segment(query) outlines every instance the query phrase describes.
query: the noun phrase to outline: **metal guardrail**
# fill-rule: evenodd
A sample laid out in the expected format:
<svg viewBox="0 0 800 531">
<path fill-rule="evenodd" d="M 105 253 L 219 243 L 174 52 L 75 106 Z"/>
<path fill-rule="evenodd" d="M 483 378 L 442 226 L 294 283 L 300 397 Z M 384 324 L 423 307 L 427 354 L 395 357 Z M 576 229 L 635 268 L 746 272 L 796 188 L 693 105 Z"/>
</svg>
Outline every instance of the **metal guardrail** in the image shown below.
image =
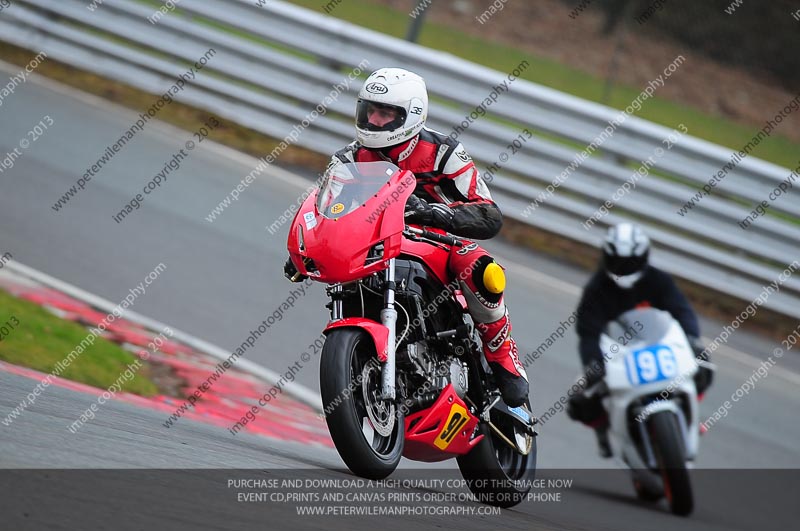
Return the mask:
<svg viewBox="0 0 800 531">
<path fill-rule="evenodd" d="M 354 66 L 367 59 L 371 68 L 403 66 L 421 74 L 427 81 L 432 101 L 428 125 L 449 135 L 507 74 L 275 0 L 260 6 L 253 0 L 194 0 L 178 3 L 176 9 L 153 24 L 147 20 L 157 7 L 132 0 L 106 0 L 90 12 L 87 0 L 16 0 L 0 14 L 0 39 L 36 51 L 44 50 L 48 57 L 160 95 L 184 70 L 213 46 L 218 54 L 176 98 L 276 138 L 285 138 Z M 620 112 L 518 78 L 459 136 L 481 169 L 490 166 L 525 127 L 535 135 L 504 162 L 490 185 L 505 215 L 585 244 L 596 245 L 607 224 L 634 219 L 646 228 L 657 249 L 652 261 L 658 266 L 678 276 L 750 302 L 790 263 L 800 257 L 800 226 L 772 216 L 761 217 L 745 231 L 736 225 L 792 171 L 751 157 L 740 162 L 713 191 L 683 217 L 675 212 L 730 160 L 732 150 L 685 135 L 656 162 L 651 175 L 638 181 L 634 192 L 621 199 L 613 211 L 587 231 L 581 224 L 633 174 L 633 168 L 653 154 L 672 130 L 631 116 L 529 217 L 521 213 L 572 161 L 576 152 L 593 141 Z M 328 155 L 353 139 L 354 100 L 359 87 L 354 82 L 296 139 L 299 145 Z M 787 316 L 800 317 L 800 278 L 791 278 L 764 305 Z M 771 210 L 800 219 L 800 202 L 785 198 L 772 205 Z"/>
</svg>

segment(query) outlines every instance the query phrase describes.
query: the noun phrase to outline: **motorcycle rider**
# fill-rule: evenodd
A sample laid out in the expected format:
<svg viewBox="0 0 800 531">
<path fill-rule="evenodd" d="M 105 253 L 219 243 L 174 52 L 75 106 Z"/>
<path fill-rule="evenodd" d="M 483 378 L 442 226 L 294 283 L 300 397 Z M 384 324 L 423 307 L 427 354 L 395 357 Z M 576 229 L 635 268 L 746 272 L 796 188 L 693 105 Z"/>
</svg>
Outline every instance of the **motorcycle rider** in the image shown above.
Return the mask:
<svg viewBox="0 0 800 531">
<path fill-rule="evenodd" d="M 651 307 L 667 311 L 676 319 L 683 329 L 698 360 L 710 361 L 699 338 L 700 334 L 698 320 L 688 301 L 675 284 L 670 275 L 648 264 L 650 240 L 638 225 L 627 223 L 621 223 L 609 228 L 602 246 L 602 258 L 601 265 L 586 285 L 578 306 L 576 330 L 579 336 L 579 353 L 584 367 L 588 388 L 605 378 L 605 369 L 599 339 L 605 325 L 623 313 L 634 308 Z M 569 417 L 595 428 L 601 457 L 611 457 L 611 452 L 608 440 L 608 418 L 600 400 L 580 394 L 571 398 L 568 407 Z M 697 391 L 699 399 L 711 384 L 713 374 L 710 369 L 700 365 L 695 376 Z"/>
<path fill-rule="evenodd" d="M 337 152 L 332 159 L 332 163 L 390 161 L 402 169 L 414 172 L 417 181 L 415 191 L 406 204 L 405 219 L 408 223 L 439 228 L 458 236 L 471 239 L 490 239 L 498 233 L 502 225 L 502 215 L 472 160 L 460 142 L 425 126 L 428 110 L 428 97 L 425 82 L 419 75 L 400 68 L 381 68 L 370 75 L 359 92 L 356 110 L 356 140 Z M 521 406 L 527 399 L 529 387 L 525 370 L 519 359 L 516 345 L 511 336 L 511 325 L 504 300 L 505 278 L 503 270 L 486 251 L 470 240 L 462 247 L 453 247 L 448 262 L 449 273 L 458 278 L 471 315 L 482 340 L 484 354 L 495 376 L 504 400 L 511 407 Z M 294 264 L 289 260 L 284 268 L 287 277 L 299 280 Z"/>
</svg>

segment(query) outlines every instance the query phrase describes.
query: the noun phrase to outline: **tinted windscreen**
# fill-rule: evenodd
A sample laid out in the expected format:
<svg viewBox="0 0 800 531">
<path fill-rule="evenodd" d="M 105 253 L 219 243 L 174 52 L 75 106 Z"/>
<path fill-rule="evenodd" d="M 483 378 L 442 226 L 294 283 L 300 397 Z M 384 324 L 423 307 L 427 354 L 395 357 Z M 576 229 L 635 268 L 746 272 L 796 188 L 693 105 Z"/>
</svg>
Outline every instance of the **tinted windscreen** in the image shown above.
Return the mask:
<svg viewBox="0 0 800 531">
<path fill-rule="evenodd" d="M 672 322 L 671 316 L 667 313 L 653 308 L 647 309 L 634 309 L 622 314 L 606 326 L 606 334 L 618 341 L 620 337 L 624 337 L 626 341 L 635 340 L 647 343 L 654 343 L 660 340 L 667 332 Z"/>
<path fill-rule="evenodd" d="M 318 196 L 316 205 L 319 212 L 324 216 L 331 219 L 340 218 L 363 206 L 366 201 L 373 196 L 388 182 L 390 178 L 399 168 L 390 162 L 336 163 L 330 165 L 324 177 Z"/>
</svg>

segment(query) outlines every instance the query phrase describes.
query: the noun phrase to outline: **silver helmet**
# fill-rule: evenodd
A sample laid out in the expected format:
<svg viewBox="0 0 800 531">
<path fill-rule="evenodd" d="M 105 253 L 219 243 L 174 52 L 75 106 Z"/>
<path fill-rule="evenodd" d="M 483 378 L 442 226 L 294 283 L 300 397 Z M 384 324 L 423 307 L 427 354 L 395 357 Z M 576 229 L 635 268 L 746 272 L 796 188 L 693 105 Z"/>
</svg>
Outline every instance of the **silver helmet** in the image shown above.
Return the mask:
<svg viewBox="0 0 800 531">
<path fill-rule="evenodd" d="M 639 226 L 631 223 L 621 223 L 609 228 L 602 247 L 603 253 L 603 266 L 608 276 L 621 288 L 629 289 L 641 278 L 648 263 L 650 240 Z"/>
</svg>

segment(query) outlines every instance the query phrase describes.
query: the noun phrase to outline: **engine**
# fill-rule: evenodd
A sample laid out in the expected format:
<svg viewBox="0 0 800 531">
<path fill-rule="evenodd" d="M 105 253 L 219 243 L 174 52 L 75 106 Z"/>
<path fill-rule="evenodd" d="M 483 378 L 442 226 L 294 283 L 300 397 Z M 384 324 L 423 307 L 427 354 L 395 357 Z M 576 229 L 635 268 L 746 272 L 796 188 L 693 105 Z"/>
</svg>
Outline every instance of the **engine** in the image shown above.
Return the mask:
<svg viewBox="0 0 800 531">
<path fill-rule="evenodd" d="M 442 357 L 435 357 L 430 351 L 426 342 L 408 344 L 402 357 L 403 361 L 407 362 L 410 371 L 409 377 L 413 376 L 414 383 L 409 382 L 409 395 L 414 396 L 416 404 L 420 407 L 425 407 L 427 402 L 432 402 L 448 384 L 452 384 L 457 395 L 463 399 L 468 391 L 468 369 L 466 364 L 453 355 Z"/>
</svg>

